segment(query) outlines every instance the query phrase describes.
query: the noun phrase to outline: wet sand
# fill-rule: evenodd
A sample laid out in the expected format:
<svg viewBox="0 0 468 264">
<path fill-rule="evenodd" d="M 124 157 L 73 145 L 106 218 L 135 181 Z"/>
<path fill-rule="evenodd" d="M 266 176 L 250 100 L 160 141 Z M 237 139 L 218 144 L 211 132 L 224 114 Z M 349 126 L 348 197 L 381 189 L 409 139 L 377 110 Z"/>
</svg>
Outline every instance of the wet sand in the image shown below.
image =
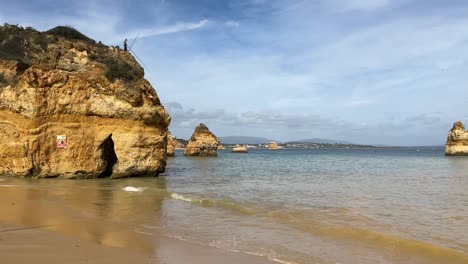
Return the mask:
<svg viewBox="0 0 468 264">
<path fill-rule="evenodd" d="M 263 264 L 274 263 L 265 258 L 232 252 L 182 241 L 162 236 L 155 237 L 155 246 L 153 254 L 146 254 L 134 251 L 126 248 L 112 247 L 43 229 L 45 227 L 33 227 L 17 226 L 3 222 L 0 226 L 0 255 L 2 264 L 43 263 L 65 263 L 69 264 L 88 263 L 95 264 L 143 263 L 174 264 L 191 263 L 196 264 L 200 263 L 213 264 L 222 263 L 231 264 L 240 263 Z"/>
<path fill-rule="evenodd" d="M 275 263 L 265 258 L 201 245 L 166 236 L 164 226 L 160 224 L 162 215 L 166 214 L 163 205 L 167 191 L 158 191 L 149 197 L 138 193 L 130 193 L 122 190 L 123 186 L 132 183 L 131 179 L 124 181 L 91 181 L 45 180 L 0 178 L 0 264 L 33 263 L 65 263 L 69 264 L 80 263 L 158 263 L 162 264 L 203 263 L 237 263 L 267 264 Z M 153 184 L 160 184 L 161 179 L 150 179 Z M 148 223 L 148 228 L 137 223 Z"/>
</svg>

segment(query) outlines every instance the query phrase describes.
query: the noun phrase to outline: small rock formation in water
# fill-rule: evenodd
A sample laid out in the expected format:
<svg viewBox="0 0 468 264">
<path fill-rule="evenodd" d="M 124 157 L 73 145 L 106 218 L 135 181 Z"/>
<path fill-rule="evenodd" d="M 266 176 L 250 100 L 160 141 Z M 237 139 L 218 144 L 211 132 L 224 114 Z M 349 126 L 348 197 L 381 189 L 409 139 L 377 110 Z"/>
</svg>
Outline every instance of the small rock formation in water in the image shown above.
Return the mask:
<svg viewBox="0 0 468 264">
<path fill-rule="evenodd" d="M 176 156 L 175 155 L 175 151 L 176 143 L 174 138 L 172 134 L 168 130 L 167 139 L 167 156 L 170 157 Z"/>
<path fill-rule="evenodd" d="M 223 145 L 219 145 L 218 148 L 218 150 L 224 150 L 227 148 Z"/>
<path fill-rule="evenodd" d="M 461 121 L 456 121 L 452 128 L 449 132 L 445 149 L 445 154 L 448 156 L 468 156 L 468 132 Z"/>
<path fill-rule="evenodd" d="M 248 153 L 248 148 L 244 146 L 236 145 L 232 150 L 231 152 L 238 153 Z"/>
<path fill-rule="evenodd" d="M 217 156 L 217 152 L 218 146 L 220 142 L 219 138 L 214 135 L 214 134 L 210 132 L 206 125 L 202 123 L 196 127 L 194 132 L 187 145 L 184 152 L 184 155 L 189 156 Z"/>
<path fill-rule="evenodd" d="M 41 32 L 28 28 L 7 25 L 0 27 L 0 175 L 41 178 L 50 177 L 76 178 L 121 177 L 148 175 L 154 176 L 165 170 L 166 160 L 166 136 L 170 118 L 150 83 L 144 79 L 144 70 L 129 52 L 95 42 L 74 29 L 67 27 L 58 27 L 46 32 Z"/>
<path fill-rule="evenodd" d="M 278 150 L 279 148 L 279 147 L 277 142 L 271 142 L 270 144 L 269 142 L 268 149 L 271 150 Z"/>
</svg>

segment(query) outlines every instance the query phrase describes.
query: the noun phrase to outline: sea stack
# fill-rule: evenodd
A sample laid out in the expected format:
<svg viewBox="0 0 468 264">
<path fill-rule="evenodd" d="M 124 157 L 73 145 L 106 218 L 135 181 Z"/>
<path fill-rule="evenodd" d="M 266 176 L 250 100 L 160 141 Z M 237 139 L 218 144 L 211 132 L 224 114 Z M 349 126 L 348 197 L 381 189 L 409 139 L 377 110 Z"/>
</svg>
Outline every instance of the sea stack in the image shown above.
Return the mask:
<svg viewBox="0 0 468 264">
<path fill-rule="evenodd" d="M 269 142 L 268 149 L 271 150 L 278 150 L 279 148 L 279 147 L 277 142 L 271 142 L 270 144 Z"/>
<path fill-rule="evenodd" d="M 212 133 L 210 131 L 207 126 L 202 123 L 198 126 L 197 126 L 184 151 L 184 156 L 217 156 L 217 152 L 218 146 L 220 142 L 219 138 Z"/>
<path fill-rule="evenodd" d="M 445 154 L 448 156 L 468 156 L 468 132 L 461 121 L 456 121 L 452 128 L 449 132 L 445 149 Z"/>
<path fill-rule="evenodd" d="M 57 27 L 46 32 L 40 32 L 30 28 L 25 29 L 15 26 L 6 25 L 0 28 L 0 175 L 41 178 L 51 177 L 72 178 L 92 178 L 105 177 L 116 178 L 134 176 L 155 176 L 164 171 L 166 164 L 166 139 L 170 117 L 164 108 L 151 84 L 144 77 L 144 70 L 129 52 L 95 42 L 74 29 L 67 27 Z"/>
<path fill-rule="evenodd" d="M 236 153 L 248 153 L 248 148 L 245 146 L 236 145 L 232 150 L 231 152 Z"/>
<path fill-rule="evenodd" d="M 172 134 L 168 130 L 167 139 L 167 155 L 168 157 L 172 157 L 175 156 L 175 149 L 176 145 L 175 140 Z"/>
<path fill-rule="evenodd" d="M 224 150 L 227 148 L 225 146 L 220 144 L 218 147 L 218 150 Z"/>
</svg>

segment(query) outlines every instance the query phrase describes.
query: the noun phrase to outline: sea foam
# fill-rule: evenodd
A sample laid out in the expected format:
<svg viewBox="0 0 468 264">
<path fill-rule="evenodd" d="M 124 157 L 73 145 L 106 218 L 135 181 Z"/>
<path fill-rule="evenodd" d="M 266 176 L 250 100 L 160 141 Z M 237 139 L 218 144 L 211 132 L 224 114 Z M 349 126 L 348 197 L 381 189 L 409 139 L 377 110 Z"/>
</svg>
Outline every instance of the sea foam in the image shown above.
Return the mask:
<svg viewBox="0 0 468 264">
<path fill-rule="evenodd" d="M 172 193 L 171 196 L 174 199 L 180 200 L 188 202 L 192 202 L 192 200 L 181 195 L 176 193 Z"/>
<path fill-rule="evenodd" d="M 122 189 L 123 190 L 129 192 L 142 192 L 147 188 L 145 187 L 139 187 L 127 186 Z"/>
</svg>

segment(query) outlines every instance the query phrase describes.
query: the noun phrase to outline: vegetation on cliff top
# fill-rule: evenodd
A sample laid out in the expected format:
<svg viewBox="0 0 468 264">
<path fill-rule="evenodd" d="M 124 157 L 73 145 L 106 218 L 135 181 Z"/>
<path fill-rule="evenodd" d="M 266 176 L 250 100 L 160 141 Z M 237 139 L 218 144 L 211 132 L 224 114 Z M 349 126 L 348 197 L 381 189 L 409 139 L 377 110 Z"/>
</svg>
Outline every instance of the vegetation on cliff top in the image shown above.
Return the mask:
<svg viewBox="0 0 468 264">
<path fill-rule="evenodd" d="M 72 27 L 68 26 L 58 26 L 56 27 L 51 29 L 45 32 L 46 33 L 53 35 L 62 37 L 70 39 L 74 39 L 86 41 L 95 42 L 94 40 L 88 37 Z"/>
<path fill-rule="evenodd" d="M 59 43 L 61 38 L 74 41 L 70 43 L 68 48 L 76 48 L 81 51 L 87 50 L 89 59 L 103 64 L 107 67 L 106 76 L 108 80 L 113 81 L 118 80 L 129 81 L 133 81 L 143 77 L 141 72 L 124 59 L 120 58 L 111 50 L 105 45 L 96 42 L 72 27 L 66 26 L 59 26 L 51 29 L 44 32 L 40 32 L 31 27 L 24 28 L 20 26 L 5 24 L 0 27 L 0 60 L 15 60 L 30 65 L 43 63 L 53 57 L 49 52 L 49 45 Z"/>
<path fill-rule="evenodd" d="M 116 58 L 110 57 L 106 57 L 108 58 L 99 59 L 98 61 L 106 65 L 108 69 L 105 74 L 108 80 L 113 81 L 117 79 L 121 79 L 129 81 L 131 81 L 135 80 L 139 78 L 139 74 L 137 70 L 129 64 L 127 62 L 118 60 Z"/>
</svg>

